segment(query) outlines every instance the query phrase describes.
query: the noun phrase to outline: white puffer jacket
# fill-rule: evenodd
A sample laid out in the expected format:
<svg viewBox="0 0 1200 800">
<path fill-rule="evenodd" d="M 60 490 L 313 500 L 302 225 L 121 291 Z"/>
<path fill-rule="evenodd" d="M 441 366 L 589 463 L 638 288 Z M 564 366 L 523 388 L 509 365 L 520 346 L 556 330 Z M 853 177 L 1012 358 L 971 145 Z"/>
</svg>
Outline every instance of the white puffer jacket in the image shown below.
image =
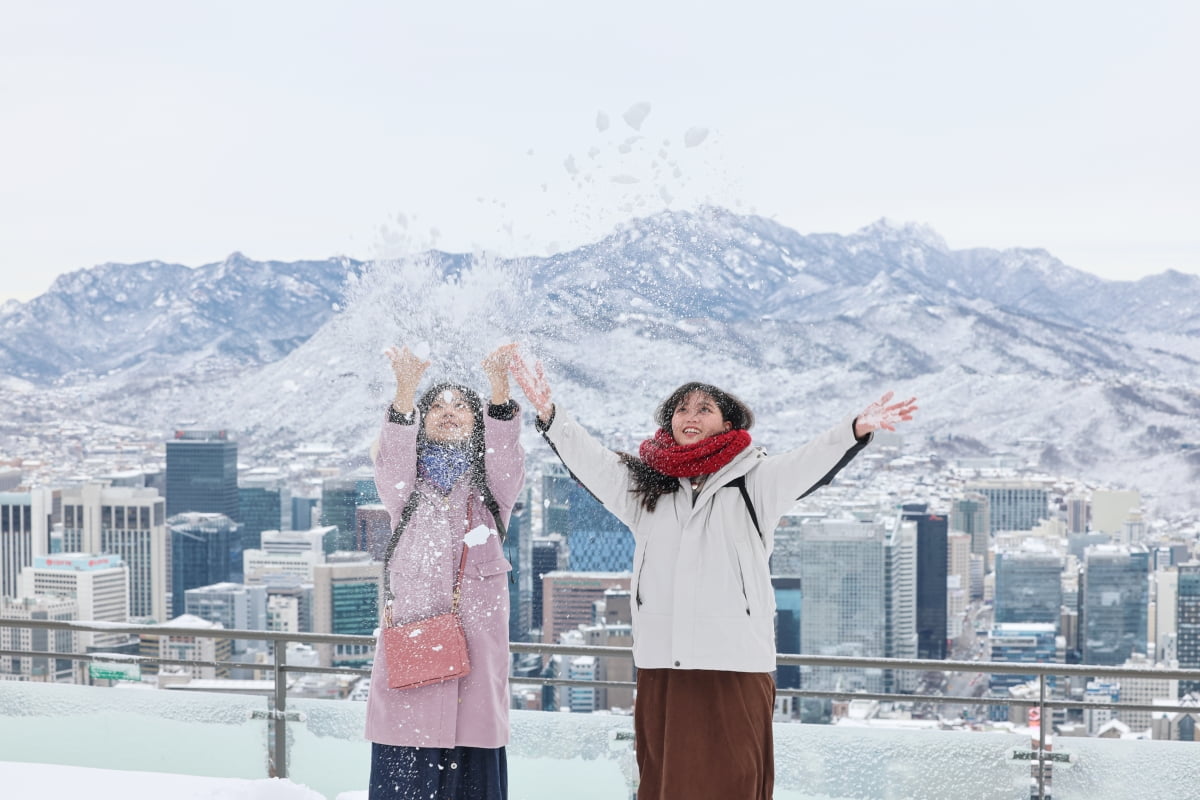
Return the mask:
<svg viewBox="0 0 1200 800">
<path fill-rule="evenodd" d="M 630 474 L 617 455 L 590 436 L 560 405 L 544 435 L 572 474 L 633 532 L 636 544 L 633 567 L 633 655 L 638 668 L 706 669 L 746 672 L 770 672 L 776 668 L 774 630 L 775 602 L 768 569 L 775 527 L 798 499 L 825 484 L 871 440 L 855 440 L 852 416 L 797 450 L 770 457 L 760 448 L 748 447 L 707 480 L 693 504 L 691 485 L 682 477 L 680 491 L 660 497 L 654 512 L 646 511 L 632 492 Z M 728 484 L 742 476 L 762 534 L 756 528 L 739 488 Z"/>
</svg>

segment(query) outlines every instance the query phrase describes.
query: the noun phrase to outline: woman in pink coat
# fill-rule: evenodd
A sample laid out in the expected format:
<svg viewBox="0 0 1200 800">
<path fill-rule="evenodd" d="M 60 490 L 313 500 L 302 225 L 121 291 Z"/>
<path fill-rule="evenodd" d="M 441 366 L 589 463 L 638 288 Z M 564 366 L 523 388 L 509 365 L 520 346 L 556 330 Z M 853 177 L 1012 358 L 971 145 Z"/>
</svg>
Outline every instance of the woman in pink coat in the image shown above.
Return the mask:
<svg viewBox="0 0 1200 800">
<path fill-rule="evenodd" d="M 503 531 L 524 480 L 524 454 L 519 441 L 519 408 L 509 397 L 508 366 L 515 344 L 491 352 L 482 364 L 491 384 L 491 402 L 485 409 L 477 393 L 463 386 L 444 383 L 433 386 L 415 404 L 416 389 L 428 365 L 404 347 L 387 350 L 397 381 L 396 394 L 383 424 L 375 460 L 375 479 L 380 498 L 389 511 L 394 531 L 387 563 L 393 624 L 404 624 L 450 610 L 454 582 L 463 548 L 467 547 L 459 610 L 467 637 L 470 671 L 465 677 L 414 688 L 390 689 L 386 661 L 380 650 L 374 662 L 367 711 L 366 737 L 373 743 L 370 800 L 436 799 L 507 800 L 506 745 L 508 741 L 509 607 L 507 581 L 511 566 L 502 553 Z"/>
</svg>

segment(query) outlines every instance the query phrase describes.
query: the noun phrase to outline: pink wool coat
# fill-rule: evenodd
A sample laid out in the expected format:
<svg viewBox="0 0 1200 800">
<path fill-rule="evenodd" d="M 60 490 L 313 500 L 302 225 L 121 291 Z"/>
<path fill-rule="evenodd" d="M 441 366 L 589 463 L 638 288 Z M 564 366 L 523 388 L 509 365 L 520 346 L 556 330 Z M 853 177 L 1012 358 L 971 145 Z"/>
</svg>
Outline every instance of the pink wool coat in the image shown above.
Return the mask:
<svg viewBox="0 0 1200 800">
<path fill-rule="evenodd" d="M 367 711 L 366 739 L 386 745 L 447 748 L 457 746 L 496 748 L 508 744 L 509 603 L 507 582 L 511 566 L 504 556 L 499 538 L 492 534 L 484 544 L 469 548 L 463 579 L 460 608 L 467 639 L 471 671 L 466 677 L 416 688 L 395 690 L 388 688 L 386 661 L 380 651 L 374 662 Z M 404 504 L 414 488 L 423 495 L 390 560 L 390 583 L 394 594 L 393 623 L 402 624 L 450 610 L 453 582 L 466 532 L 482 524 L 494 529 L 495 522 L 464 475 L 447 495 L 417 476 L 416 455 L 417 425 L 384 421 L 375 466 L 375 485 L 395 527 Z M 520 413 L 509 420 L 492 419 L 485 410 L 485 461 L 489 485 L 506 524 L 524 480 L 524 452 L 519 442 Z"/>
</svg>

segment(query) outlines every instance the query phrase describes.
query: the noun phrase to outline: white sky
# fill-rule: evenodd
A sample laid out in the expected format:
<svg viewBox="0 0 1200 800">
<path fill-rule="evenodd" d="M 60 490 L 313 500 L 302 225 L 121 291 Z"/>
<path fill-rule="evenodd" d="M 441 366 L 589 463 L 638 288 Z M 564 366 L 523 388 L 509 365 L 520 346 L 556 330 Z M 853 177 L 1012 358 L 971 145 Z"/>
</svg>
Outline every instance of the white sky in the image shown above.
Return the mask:
<svg viewBox="0 0 1200 800">
<path fill-rule="evenodd" d="M 706 202 L 770 217 L 801 232 L 851 232 L 881 217 L 929 224 L 954 247 L 1044 247 L 1070 265 L 1109 278 L 1134 278 L 1172 268 L 1200 274 L 1200 107 L 1194 89 L 1200 70 L 1200 4 L 1175 0 L 1010 2 L 692 2 L 635 0 L 470 2 L 109 2 L 39 0 L 7 3 L 0 26 L 0 297 L 27 300 L 47 290 L 55 275 L 105 262 L 166 261 L 199 266 L 239 250 L 254 259 L 368 257 L 410 247 L 545 254 L 601 237 L 630 216 Z M 622 116 L 641 101 L 651 109 L 637 131 Z"/>
</svg>

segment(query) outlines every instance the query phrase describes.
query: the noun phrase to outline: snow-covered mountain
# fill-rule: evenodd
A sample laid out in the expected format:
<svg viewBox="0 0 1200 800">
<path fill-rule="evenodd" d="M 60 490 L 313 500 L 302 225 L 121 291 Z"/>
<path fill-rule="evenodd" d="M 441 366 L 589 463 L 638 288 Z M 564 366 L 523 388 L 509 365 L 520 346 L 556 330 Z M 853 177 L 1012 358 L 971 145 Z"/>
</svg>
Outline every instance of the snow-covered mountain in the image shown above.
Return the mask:
<svg viewBox="0 0 1200 800">
<path fill-rule="evenodd" d="M 431 372 L 483 383 L 477 363 L 495 345 L 515 338 L 544 360 L 558 400 L 618 446 L 630 446 L 649 429 L 653 405 L 684 380 L 707 379 L 740 393 L 759 414 L 756 439 L 773 449 L 795 444 L 876 398 L 885 389 L 918 396 L 921 410 L 908 433 L 947 453 L 1005 450 L 1019 440 L 1041 439 L 1044 465 L 1198 505 L 1200 392 L 1200 278 L 1172 272 L 1132 282 L 1109 282 L 1070 268 L 1042 250 L 951 250 L 927 227 L 876 222 L 851 235 L 801 234 L 761 218 L 704 210 L 667 213 L 630 222 L 600 242 L 546 259 L 501 260 L 431 253 L 391 263 L 307 262 L 303 265 L 258 264 L 235 256 L 188 283 L 178 267 L 109 265 L 63 278 L 43 297 L 0 315 L 0 371 L 39 382 L 58 375 L 77 386 L 92 413 L 155 430 L 189 419 L 240 430 L 244 454 L 264 454 L 302 441 L 324 441 L 360 454 L 372 437 L 392 386 L 382 348 L 399 341 L 429 352 Z M 85 356 L 51 369 L 36 366 L 79 340 L 89 342 Z"/>
</svg>

